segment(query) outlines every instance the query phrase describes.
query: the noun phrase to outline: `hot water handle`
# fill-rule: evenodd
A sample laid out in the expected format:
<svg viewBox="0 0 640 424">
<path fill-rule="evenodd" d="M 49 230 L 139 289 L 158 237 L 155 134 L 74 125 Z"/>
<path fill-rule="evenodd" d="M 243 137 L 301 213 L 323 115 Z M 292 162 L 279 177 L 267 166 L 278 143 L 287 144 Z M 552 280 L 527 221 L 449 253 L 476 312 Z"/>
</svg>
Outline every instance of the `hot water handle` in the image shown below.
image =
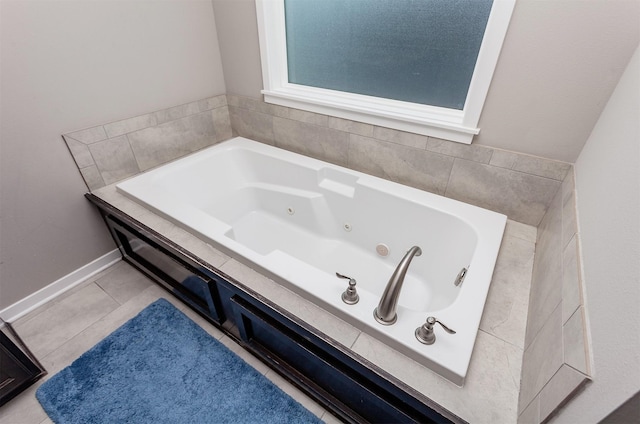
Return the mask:
<svg viewBox="0 0 640 424">
<path fill-rule="evenodd" d="M 351 305 L 358 303 L 359 299 L 359 296 L 356 289 L 356 280 L 348 276 L 336 272 L 336 276 L 340 278 L 347 279 L 349 280 L 348 284 L 348 288 L 342 293 L 341 297 L 344 303 Z"/>
<path fill-rule="evenodd" d="M 451 329 L 441 322 L 434 317 L 431 316 L 426 319 L 426 322 L 415 330 L 415 336 L 418 341 L 429 346 L 435 342 L 436 338 L 433 327 L 436 323 L 440 324 L 445 331 L 450 334 L 456 334 L 456 331 Z"/>
</svg>

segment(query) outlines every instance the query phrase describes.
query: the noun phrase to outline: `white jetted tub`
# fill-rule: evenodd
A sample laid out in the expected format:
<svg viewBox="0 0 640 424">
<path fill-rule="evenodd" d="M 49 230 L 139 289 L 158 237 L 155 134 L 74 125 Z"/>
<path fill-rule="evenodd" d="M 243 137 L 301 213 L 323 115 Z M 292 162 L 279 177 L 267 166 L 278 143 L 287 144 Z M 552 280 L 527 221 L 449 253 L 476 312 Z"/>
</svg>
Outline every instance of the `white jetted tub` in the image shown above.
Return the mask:
<svg viewBox="0 0 640 424">
<path fill-rule="evenodd" d="M 119 191 L 175 222 L 198 233 L 204 241 L 221 246 L 263 269 L 284 285 L 461 386 L 466 375 L 506 221 L 504 215 L 253 141 L 238 137 L 203 150 L 118 184 Z M 374 319 L 374 311 L 391 276 L 406 252 L 414 246 L 419 246 L 423 254 L 414 257 L 408 269 L 397 304 L 397 321 L 391 325 L 382 325 Z M 419 342 L 414 333 L 431 315 L 457 332 L 449 335 L 439 325 L 435 326 L 436 342 L 430 346 Z M 348 281 L 336 276 L 336 272 L 357 280 L 358 303 L 350 305 L 340 300 Z M 468 270 L 461 285 L 453 284 L 464 267 Z"/>
</svg>

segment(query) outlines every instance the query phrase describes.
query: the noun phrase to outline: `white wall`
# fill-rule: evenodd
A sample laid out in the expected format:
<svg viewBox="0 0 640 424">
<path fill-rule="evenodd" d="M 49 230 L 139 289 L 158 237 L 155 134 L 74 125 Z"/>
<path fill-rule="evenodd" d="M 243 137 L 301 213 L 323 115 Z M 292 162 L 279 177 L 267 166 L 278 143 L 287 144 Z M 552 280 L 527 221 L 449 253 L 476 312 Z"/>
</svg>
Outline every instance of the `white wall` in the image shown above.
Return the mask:
<svg viewBox="0 0 640 424">
<path fill-rule="evenodd" d="M 577 195 L 588 316 L 590 323 L 594 369 L 593 382 L 561 412 L 555 423 L 598 422 L 640 390 L 640 314 L 639 310 L 640 292 L 640 48 L 636 48 L 635 53 L 602 113 L 575 164 Z"/>
<path fill-rule="evenodd" d="M 481 131 L 475 143 L 568 162 L 574 162 L 640 39 L 640 0 L 516 0 L 513 16 L 479 124 Z M 218 23 L 218 33 L 225 71 L 228 93 L 261 99 L 262 83 L 255 8 L 255 0 L 212 0 Z"/>
<path fill-rule="evenodd" d="M 510 25 L 479 124 L 481 131 L 475 142 L 486 145 L 569 162 L 575 161 L 640 39 L 640 1 L 634 0 L 517 0 Z"/>
<path fill-rule="evenodd" d="M 212 0 L 216 18 L 218 39 L 223 60 L 223 66 L 226 77 L 226 88 L 229 93 L 248 97 L 261 98 L 260 91 L 263 87 L 256 15 L 255 0 Z"/>
<path fill-rule="evenodd" d="M 115 248 L 98 214 L 82 196 L 87 190 L 60 135 L 72 131 L 165 108 L 226 92 L 212 6 L 210 0 L 150 1 L 21 1 L 1 0 L 0 5 L 0 91 L 0 309 L 6 307 Z"/>
</svg>

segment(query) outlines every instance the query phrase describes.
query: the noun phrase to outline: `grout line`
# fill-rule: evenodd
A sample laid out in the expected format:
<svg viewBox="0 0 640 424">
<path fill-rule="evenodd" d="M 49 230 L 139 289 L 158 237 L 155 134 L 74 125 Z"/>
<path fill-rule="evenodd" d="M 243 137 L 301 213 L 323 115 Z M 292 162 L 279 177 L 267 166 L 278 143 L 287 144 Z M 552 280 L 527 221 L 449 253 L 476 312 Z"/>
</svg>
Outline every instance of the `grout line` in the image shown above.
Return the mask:
<svg viewBox="0 0 640 424">
<path fill-rule="evenodd" d="M 445 187 L 444 193 L 441 195 L 448 198 L 450 198 L 447 193 L 449 188 L 453 172 L 456 162 L 459 158 L 455 157 L 454 158 L 447 180 L 447 183 Z"/>
<path fill-rule="evenodd" d="M 353 350 L 353 345 L 354 347 L 357 341 L 358 341 L 360 337 L 363 333 L 362 331 L 359 331 L 356 337 L 353 342 L 349 347 L 349 349 Z"/>
<path fill-rule="evenodd" d="M 524 354 L 525 349 L 524 348 L 513 343 L 499 336 L 492 333 L 485 329 L 479 328 L 478 327 L 478 331 L 481 332 L 485 333 L 487 335 L 495 338 L 518 349 Z"/>
</svg>

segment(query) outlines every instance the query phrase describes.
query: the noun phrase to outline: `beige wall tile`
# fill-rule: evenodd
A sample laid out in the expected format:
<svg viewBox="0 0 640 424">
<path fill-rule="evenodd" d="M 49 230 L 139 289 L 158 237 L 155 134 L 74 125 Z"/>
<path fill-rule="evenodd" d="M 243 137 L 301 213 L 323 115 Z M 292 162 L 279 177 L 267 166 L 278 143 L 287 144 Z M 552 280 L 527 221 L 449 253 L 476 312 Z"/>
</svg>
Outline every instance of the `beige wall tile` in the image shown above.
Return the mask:
<svg viewBox="0 0 640 424">
<path fill-rule="evenodd" d="M 529 345 L 555 308 L 560 304 L 562 296 L 562 250 L 560 245 L 561 235 L 561 196 L 558 192 L 553 200 L 538 229 L 538 236 L 536 248 L 536 256 L 534 264 L 530 295 L 529 307 L 525 346 Z"/>
<path fill-rule="evenodd" d="M 540 421 L 547 419 L 556 408 L 562 404 L 564 400 L 586 381 L 586 377 L 567 365 L 563 365 L 554 376 L 550 380 L 540 393 Z"/>
<path fill-rule="evenodd" d="M 539 396 L 536 396 L 534 399 L 519 416 L 517 423 L 520 424 L 540 424 L 539 403 Z"/>
<path fill-rule="evenodd" d="M 568 320 L 563 327 L 564 359 L 565 363 L 576 370 L 586 375 L 589 371 L 586 350 L 585 333 L 584 310 L 581 306 Z"/>
<path fill-rule="evenodd" d="M 149 127 L 157 125 L 155 114 L 151 113 L 118 121 L 103 125 L 108 137 L 111 138 Z"/>
<path fill-rule="evenodd" d="M 331 128 L 367 137 L 373 137 L 373 125 L 368 124 L 344 119 L 329 116 L 328 121 L 328 126 Z"/>
<path fill-rule="evenodd" d="M 516 221 L 509 219 L 507 222 L 505 230 L 505 236 L 509 236 L 518 238 L 535 243 L 537 238 L 537 228 L 534 226 L 520 223 Z"/>
<path fill-rule="evenodd" d="M 97 167 L 106 185 L 110 184 L 136 174 L 140 171 L 127 137 L 128 136 L 120 136 L 89 145 L 89 149 L 95 161 Z"/>
<path fill-rule="evenodd" d="M 230 121 L 233 129 L 240 136 L 273 145 L 274 144 L 273 119 L 271 115 L 233 106 L 229 106 Z"/>
<path fill-rule="evenodd" d="M 183 118 L 187 116 L 201 112 L 200 106 L 200 102 L 197 101 L 154 112 L 156 120 L 158 125 L 166 122 L 174 120 Z"/>
<path fill-rule="evenodd" d="M 553 312 L 533 341 L 524 352 L 522 364 L 522 373 L 519 402 L 519 410 L 521 411 L 528 405 L 563 364 L 562 329 L 562 319 L 561 308 L 557 307 Z M 537 320 L 537 316 L 529 315 L 529 320 Z"/>
<path fill-rule="evenodd" d="M 453 164 L 453 158 L 424 150 L 408 147 L 401 145 L 351 134 L 349 144 L 349 167 L 356 170 L 441 195 L 445 192 L 447 183 Z"/>
<path fill-rule="evenodd" d="M 575 193 L 575 184 L 573 170 L 571 168 L 562 184 L 563 200 L 562 217 L 563 221 L 562 238 L 562 245 L 564 248 L 578 231 L 577 224 L 577 217 Z"/>
<path fill-rule="evenodd" d="M 253 98 L 231 95 L 226 95 L 230 106 L 262 113 L 287 118 L 289 115 L 289 108 L 270 104 L 264 102 Z"/>
<path fill-rule="evenodd" d="M 227 105 L 227 98 L 225 94 L 216 96 L 201 100 L 198 102 L 200 111 L 212 110 L 217 108 L 222 107 Z"/>
<path fill-rule="evenodd" d="M 65 136 L 76 140 L 85 144 L 90 144 L 107 139 L 108 137 L 102 125 L 66 134 Z"/>
<path fill-rule="evenodd" d="M 512 169 L 523 172 L 560 181 L 564 179 L 571 166 L 569 163 L 550 160 L 533 156 L 523 155 L 518 155 Z"/>
<path fill-rule="evenodd" d="M 455 199 L 506 214 L 510 219 L 527 224 L 537 226 L 540 222 L 550 202 L 560 185 L 557 181 L 496 167 L 456 158 L 445 195 Z"/>
<path fill-rule="evenodd" d="M 321 126 L 328 127 L 328 116 L 311 112 L 295 109 L 289 108 L 288 118 L 290 119 Z"/>
<path fill-rule="evenodd" d="M 435 138 L 429 137 L 427 142 L 426 149 L 435 152 L 459 158 L 473 161 L 488 164 L 492 157 L 493 150 L 482 146 L 468 145 Z"/>
<path fill-rule="evenodd" d="M 540 420 L 542 420 L 572 393 L 571 378 L 583 378 L 579 376 L 566 376 L 570 371 L 582 375 L 575 370 L 588 374 L 588 360 L 586 350 L 584 324 L 582 318 L 579 256 L 578 252 L 579 246 L 576 222 L 573 172 L 571 168 L 550 205 L 538 229 L 538 238 L 529 309 L 529 317 L 525 342 L 531 350 L 546 329 L 538 329 L 545 321 L 553 306 L 560 304 L 553 312 L 551 320 L 561 310 L 562 340 L 549 340 L 546 345 L 553 353 L 559 345 L 563 352 L 562 369 L 549 381 L 542 381 L 544 387 L 540 393 Z M 524 370 L 535 369 L 536 365 L 531 364 L 532 358 L 526 350 L 523 365 L 522 387 L 520 408 L 524 407 L 522 397 L 533 394 L 535 389 L 527 389 L 531 384 Z"/>
<path fill-rule="evenodd" d="M 84 168 L 95 164 L 92 156 L 87 145 L 67 136 L 65 140 L 68 147 L 75 161 L 78 168 Z"/>
<path fill-rule="evenodd" d="M 335 164 L 346 166 L 349 135 L 343 132 L 324 127 L 293 120 L 273 117 L 273 126 L 276 146 Z"/>
<path fill-rule="evenodd" d="M 581 295 L 581 285 L 579 276 L 578 261 L 577 235 L 571 239 L 568 245 L 564 248 L 563 257 L 562 282 L 562 296 L 563 324 L 568 320 L 580 306 L 582 302 Z"/>
<path fill-rule="evenodd" d="M 518 154 L 511 152 L 500 150 L 494 150 L 491 158 L 489 163 L 490 165 L 508 169 L 512 169 L 513 166 L 518 158 Z"/>
<path fill-rule="evenodd" d="M 227 107 L 220 107 L 212 110 L 211 111 L 216 137 L 217 142 L 221 141 L 226 140 L 232 137 L 232 131 L 230 118 L 229 111 Z"/>
<path fill-rule="evenodd" d="M 106 185 L 100 173 L 95 165 L 93 165 L 88 167 L 80 169 L 81 174 L 89 190 L 95 190 L 105 186 Z"/>
<path fill-rule="evenodd" d="M 420 149 L 425 149 L 427 145 L 428 137 L 421 135 L 409 133 L 393 129 L 375 126 L 374 128 L 373 137 L 377 139 L 409 147 L 412 147 Z"/>
<path fill-rule="evenodd" d="M 139 167 L 143 171 L 167 162 L 213 144 L 217 141 L 215 128 L 211 112 L 204 112 L 131 133 L 128 136 Z"/>
</svg>

